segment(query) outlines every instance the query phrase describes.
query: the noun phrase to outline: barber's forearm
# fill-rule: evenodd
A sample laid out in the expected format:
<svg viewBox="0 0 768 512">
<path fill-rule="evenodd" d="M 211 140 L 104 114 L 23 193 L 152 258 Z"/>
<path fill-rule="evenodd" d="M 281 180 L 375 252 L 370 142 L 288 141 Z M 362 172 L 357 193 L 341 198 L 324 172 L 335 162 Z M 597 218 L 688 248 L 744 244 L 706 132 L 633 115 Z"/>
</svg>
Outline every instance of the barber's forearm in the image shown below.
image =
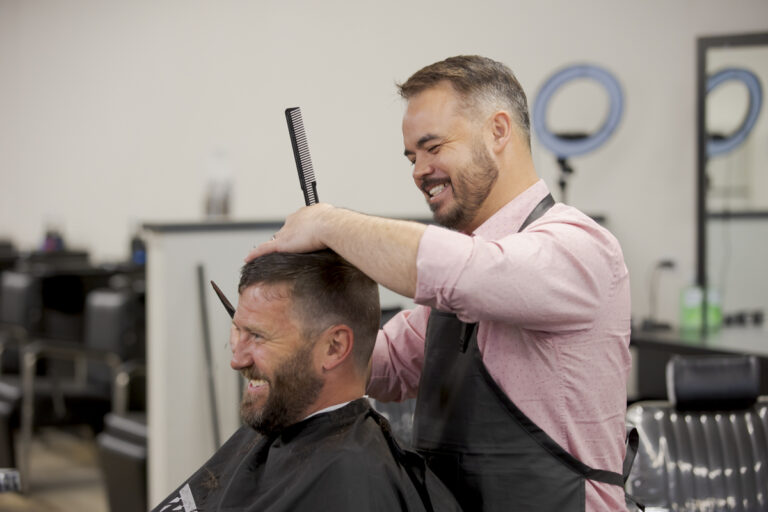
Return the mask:
<svg viewBox="0 0 768 512">
<path fill-rule="evenodd" d="M 324 244 L 338 253 L 380 284 L 404 296 L 413 297 L 415 293 L 417 272 L 416 267 L 417 254 L 420 240 L 426 227 L 420 223 L 371 216 L 339 208 L 331 207 L 323 210 L 316 224 L 319 231 L 317 235 Z"/>
</svg>

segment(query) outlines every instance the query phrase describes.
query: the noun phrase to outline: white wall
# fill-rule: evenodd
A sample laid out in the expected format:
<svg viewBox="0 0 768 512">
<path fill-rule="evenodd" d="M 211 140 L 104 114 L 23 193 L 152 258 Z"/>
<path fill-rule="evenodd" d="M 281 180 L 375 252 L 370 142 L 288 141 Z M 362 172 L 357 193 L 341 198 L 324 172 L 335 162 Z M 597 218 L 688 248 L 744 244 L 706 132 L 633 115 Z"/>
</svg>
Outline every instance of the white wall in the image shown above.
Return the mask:
<svg viewBox="0 0 768 512">
<path fill-rule="evenodd" d="M 660 310 L 675 318 L 677 289 L 694 273 L 695 104 L 695 41 L 697 36 L 763 30 L 768 26 L 768 3 L 756 0 L 623 1 L 511 1 L 507 0 L 350 2 L 230 1 L 40 1 L 0 0 L 0 236 L 9 236 L 24 250 L 40 242 L 45 222 L 57 220 L 71 245 L 89 248 L 97 259 L 118 259 L 127 253 L 129 230 L 143 221 L 193 220 L 201 218 L 206 165 L 216 148 L 227 150 L 236 186 L 232 213 L 236 219 L 277 220 L 302 204 L 283 115 L 285 106 L 302 106 L 322 200 L 375 214 L 422 217 L 428 214 L 420 194 L 412 186 L 400 136 L 401 103 L 393 85 L 424 65 L 457 53 L 480 53 L 510 64 L 532 99 L 546 77 L 562 65 L 588 61 L 608 68 L 621 80 L 626 96 L 625 115 L 615 136 L 599 152 L 572 160 L 577 173 L 570 183 L 569 202 L 588 212 L 608 215 L 608 225 L 621 240 L 632 276 L 635 317 L 648 313 L 647 282 L 652 264 L 661 257 L 674 257 L 682 268 L 662 282 Z M 553 159 L 534 139 L 534 153 L 541 175 L 555 189 L 557 174 Z M 571 122 L 568 101 L 557 101 L 558 119 Z M 597 93 L 595 111 L 606 101 Z M 599 125 L 600 113 L 585 122 Z"/>
</svg>

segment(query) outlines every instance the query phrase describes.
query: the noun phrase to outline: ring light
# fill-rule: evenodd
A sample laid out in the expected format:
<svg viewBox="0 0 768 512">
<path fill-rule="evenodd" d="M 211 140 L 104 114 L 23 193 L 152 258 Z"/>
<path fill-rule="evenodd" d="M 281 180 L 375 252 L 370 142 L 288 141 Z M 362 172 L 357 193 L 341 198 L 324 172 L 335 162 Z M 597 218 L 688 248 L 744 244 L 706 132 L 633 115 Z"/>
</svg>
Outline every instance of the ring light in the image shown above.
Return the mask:
<svg viewBox="0 0 768 512">
<path fill-rule="evenodd" d="M 623 107 L 623 96 L 621 86 L 611 73 L 599 67 L 592 65 L 574 65 L 558 71 L 547 80 L 542 87 L 534 103 L 533 115 L 535 131 L 542 144 L 559 157 L 564 158 L 588 153 L 598 148 L 606 142 L 618 125 L 622 115 Z M 582 138 L 570 139 L 559 136 L 549 131 L 546 125 L 546 114 L 549 101 L 560 87 L 573 80 L 582 78 L 588 78 L 596 81 L 605 88 L 610 100 L 610 109 L 607 118 L 600 129 L 595 133 Z"/>
<path fill-rule="evenodd" d="M 728 68 L 715 73 L 708 78 L 706 90 L 707 94 L 725 82 L 734 80 L 742 83 L 746 86 L 749 96 L 749 105 L 747 114 L 741 126 L 729 137 L 720 140 L 708 139 L 706 149 L 709 157 L 728 153 L 743 143 L 755 124 L 762 104 L 762 90 L 760 82 L 755 74 L 745 69 L 735 68 Z"/>
</svg>

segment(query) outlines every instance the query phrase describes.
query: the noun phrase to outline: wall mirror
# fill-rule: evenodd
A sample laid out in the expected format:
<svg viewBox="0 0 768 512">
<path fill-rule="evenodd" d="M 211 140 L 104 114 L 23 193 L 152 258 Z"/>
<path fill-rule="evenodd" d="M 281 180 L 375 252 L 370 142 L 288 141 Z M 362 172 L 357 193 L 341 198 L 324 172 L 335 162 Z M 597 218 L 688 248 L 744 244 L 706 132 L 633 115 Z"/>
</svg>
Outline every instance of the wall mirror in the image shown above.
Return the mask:
<svg viewBox="0 0 768 512">
<path fill-rule="evenodd" d="M 697 236 L 697 284 L 704 290 L 710 290 L 702 304 L 703 332 L 716 330 L 722 319 L 712 306 L 721 311 L 724 323 L 733 326 L 765 328 L 764 314 L 768 307 L 768 179 L 768 110 L 765 99 L 768 90 L 768 32 L 699 38 L 697 49 L 697 161 L 698 167 Z"/>
</svg>

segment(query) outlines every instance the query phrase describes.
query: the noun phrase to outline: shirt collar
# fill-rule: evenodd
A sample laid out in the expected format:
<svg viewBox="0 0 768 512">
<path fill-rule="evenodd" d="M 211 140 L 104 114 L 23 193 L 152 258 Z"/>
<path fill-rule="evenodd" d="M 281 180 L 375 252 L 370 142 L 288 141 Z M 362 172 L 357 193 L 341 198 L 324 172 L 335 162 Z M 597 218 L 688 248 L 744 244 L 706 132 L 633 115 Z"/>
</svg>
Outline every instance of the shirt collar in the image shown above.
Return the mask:
<svg viewBox="0 0 768 512">
<path fill-rule="evenodd" d="M 517 232 L 529 214 L 544 197 L 549 194 L 549 190 L 545 182 L 541 178 L 539 180 L 501 208 L 475 230 L 473 234 L 488 240 L 492 240 L 500 238 L 508 234 Z"/>
<path fill-rule="evenodd" d="M 345 406 L 355 400 L 350 400 L 352 401 L 348 401 L 330 406 L 315 412 L 311 414 L 304 418 L 304 420 L 320 414 L 333 411 L 341 408 Z M 362 397 L 367 399 L 367 394 Z"/>
</svg>

